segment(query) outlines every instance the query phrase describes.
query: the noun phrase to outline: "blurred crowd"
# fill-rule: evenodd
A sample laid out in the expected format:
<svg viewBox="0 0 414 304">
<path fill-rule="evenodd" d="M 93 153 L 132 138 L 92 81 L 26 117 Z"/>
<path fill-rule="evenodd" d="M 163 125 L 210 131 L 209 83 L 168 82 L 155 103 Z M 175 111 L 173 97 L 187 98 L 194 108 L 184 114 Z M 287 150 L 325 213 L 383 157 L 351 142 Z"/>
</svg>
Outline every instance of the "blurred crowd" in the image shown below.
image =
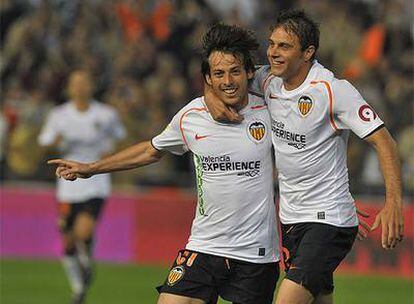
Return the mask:
<svg viewBox="0 0 414 304">
<path fill-rule="evenodd" d="M 321 41 L 317 60 L 335 72 L 338 77 L 345 78 L 355 85 L 370 104 L 377 110 L 398 143 L 403 164 L 405 192 L 412 195 L 414 187 L 414 170 L 413 73 L 414 69 L 413 46 L 412 2 L 408 0 L 301 1 L 275 0 L 97 0 L 1 0 L 0 5 L 0 36 L 1 52 L 0 66 L 1 86 L 0 139 L 1 179 L 6 181 L 33 180 L 50 180 L 54 178 L 51 169 L 46 168 L 44 160 L 54 156 L 53 152 L 41 150 L 36 141 L 39 131 L 49 110 L 66 100 L 65 86 L 69 72 L 78 68 L 90 70 L 95 79 L 95 99 L 115 106 L 128 132 L 128 138 L 121 143 L 120 148 L 151 138 L 162 130 L 177 111 L 190 100 L 203 94 L 203 82 L 200 72 L 199 48 L 201 37 L 208 26 L 218 21 L 245 26 L 256 31 L 262 47 L 257 55 L 257 63 L 266 64 L 265 52 L 268 29 L 279 10 L 291 8 L 303 8 L 321 24 Z M 192 186 L 190 157 L 169 157 L 159 164 L 115 176 L 116 184 L 133 186 L 156 184 L 186 186 Z M 383 183 L 375 155 L 368 145 L 351 136 L 349 152 L 349 166 L 352 188 L 356 193 L 369 194 L 381 191 Z"/>
</svg>

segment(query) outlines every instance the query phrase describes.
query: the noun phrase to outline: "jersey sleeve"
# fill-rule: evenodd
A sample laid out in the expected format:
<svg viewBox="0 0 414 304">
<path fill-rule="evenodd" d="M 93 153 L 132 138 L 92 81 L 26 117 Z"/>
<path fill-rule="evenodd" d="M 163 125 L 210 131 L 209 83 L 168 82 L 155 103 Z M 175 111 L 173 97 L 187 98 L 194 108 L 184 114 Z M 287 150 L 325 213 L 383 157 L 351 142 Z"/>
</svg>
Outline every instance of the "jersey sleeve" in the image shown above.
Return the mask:
<svg viewBox="0 0 414 304">
<path fill-rule="evenodd" d="M 183 111 L 182 110 L 176 114 L 168 125 L 162 133 L 153 138 L 151 142 L 154 148 L 161 151 L 166 150 L 176 155 L 182 155 L 188 151 L 188 147 L 184 141 L 180 127 L 180 119 Z"/>
<path fill-rule="evenodd" d="M 263 65 L 265 66 L 260 66 L 255 72 L 254 77 L 250 83 L 249 86 L 249 92 L 255 95 L 258 95 L 262 97 L 264 94 L 264 84 L 267 78 L 269 77 L 270 73 L 270 66 L 268 65 Z"/>
<path fill-rule="evenodd" d="M 46 146 L 51 145 L 55 142 L 59 134 L 59 120 L 58 113 L 53 110 L 47 115 L 47 117 L 45 123 L 42 128 L 38 137 L 38 144 L 42 146 Z"/>
<path fill-rule="evenodd" d="M 338 129 L 351 129 L 355 134 L 361 138 L 363 138 L 369 135 L 379 128 L 384 124 L 378 115 L 370 105 L 365 101 L 361 95 L 355 88 L 355 87 L 345 80 L 338 80 L 333 83 L 333 117 L 334 123 Z"/>
</svg>

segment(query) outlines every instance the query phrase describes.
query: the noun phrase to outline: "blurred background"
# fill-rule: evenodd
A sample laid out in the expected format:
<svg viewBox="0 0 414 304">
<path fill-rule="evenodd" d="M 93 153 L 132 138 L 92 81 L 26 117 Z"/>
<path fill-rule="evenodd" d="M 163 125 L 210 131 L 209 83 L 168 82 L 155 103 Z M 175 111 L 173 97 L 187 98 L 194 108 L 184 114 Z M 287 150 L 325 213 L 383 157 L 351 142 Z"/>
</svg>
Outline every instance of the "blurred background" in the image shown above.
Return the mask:
<svg viewBox="0 0 414 304">
<path fill-rule="evenodd" d="M 406 289 L 406 299 L 413 299 L 414 264 L 413 260 L 414 126 L 413 115 L 414 109 L 413 2 L 409 0 L 355 0 L 351 1 L 249 0 L 83 0 L 1 0 L 0 5 L 1 82 L 0 99 L 0 171 L 1 211 L 0 216 L 2 269 L 1 298 L 6 303 L 39 303 L 32 299 L 33 294 L 40 294 L 41 303 L 66 303 L 59 300 L 47 300 L 51 295 L 42 294 L 37 276 L 18 275 L 20 269 L 37 268 L 59 272 L 57 264 L 36 264 L 32 258 L 57 259 L 60 255 L 60 242 L 55 226 L 54 173 L 44 164 L 47 159 L 58 156 L 55 152 L 46 151 L 37 145 L 37 137 L 50 109 L 66 100 L 65 86 L 70 72 L 77 68 L 88 69 L 94 77 L 95 98 L 116 108 L 129 134 L 118 148 L 122 148 L 153 137 L 163 130 L 174 114 L 189 101 L 203 93 L 203 86 L 198 49 L 202 35 L 209 25 L 219 21 L 241 25 L 254 30 L 262 44 L 257 56 L 257 64 L 266 64 L 265 52 L 269 27 L 280 9 L 301 8 L 320 23 L 321 37 L 317 60 L 336 73 L 337 77 L 348 79 L 376 110 L 398 143 L 403 169 L 404 194 L 406 206 L 406 238 L 399 248 L 391 253 L 381 250 L 379 236 L 374 233 L 365 243 L 358 243 L 342 268 L 342 273 L 354 275 L 383 275 L 403 278 Z M 97 259 L 111 262 L 168 265 L 179 247 L 185 244 L 194 210 L 195 197 L 191 156 L 181 157 L 168 156 L 158 164 L 137 170 L 113 175 L 114 193 L 110 200 L 98 229 Z M 375 153 L 366 143 L 352 135 L 349 146 L 349 169 L 351 189 L 361 209 L 371 213 L 370 221 L 383 203 L 384 188 Z M 142 300 L 134 303 L 151 303 L 155 300 L 143 300 L 151 286 L 135 292 L 133 298 Z M 19 296 L 15 291 L 24 281 L 34 293 Z M 126 266 L 111 266 L 103 266 L 103 272 L 120 271 Z M 371 303 L 369 299 L 362 302 L 347 299 L 345 294 L 337 303 Z M 59 287 L 67 293 L 63 273 L 56 276 L 64 283 Z M 139 272 L 146 268 L 131 265 L 132 272 Z M 134 279 L 134 275 L 123 273 L 118 276 Z M 102 290 L 91 297 L 100 297 L 106 290 L 101 286 Z M 372 303 L 383 303 L 374 294 Z M 111 303 L 97 298 L 94 303 Z M 164 268 L 157 280 L 163 280 Z M 151 291 L 150 298 L 155 299 L 155 291 Z M 387 300 L 387 293 L 380 299 Z"/>
</svg>

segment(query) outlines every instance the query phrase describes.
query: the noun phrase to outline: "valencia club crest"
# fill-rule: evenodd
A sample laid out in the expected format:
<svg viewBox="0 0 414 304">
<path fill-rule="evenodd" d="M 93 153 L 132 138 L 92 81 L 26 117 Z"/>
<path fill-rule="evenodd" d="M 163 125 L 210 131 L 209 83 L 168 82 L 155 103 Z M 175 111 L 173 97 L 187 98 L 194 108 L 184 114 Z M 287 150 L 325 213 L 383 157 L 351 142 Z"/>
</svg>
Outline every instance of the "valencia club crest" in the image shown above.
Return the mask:
<svg viewBox="0 0 414 304">
<path fill-rule="evenodd" d="M 254 120 L 248 124 L 248 136 L 255 142 L 260 142 L 265 138 L 266 132 L 266 127 L 264 123 L 258 120 Z"/>
<path fill-rule="evenodd" d="M 298 107 L 300 114 L 304 117 L 308 115 L 311 110 L 313 106 L 313 101 L 311 97 L 307 95 L 301 95 L 298 101 Z"/>
<path fill-rule="evenodd" d="M 180 266 L 177 266 L 172 269 L 171 270 L 168 276 L 167 281 L 167 285 L 169 286 L 173 286 L 177 283 L 183 278 L 185 271 L 184 267 Z"/>
</svg>

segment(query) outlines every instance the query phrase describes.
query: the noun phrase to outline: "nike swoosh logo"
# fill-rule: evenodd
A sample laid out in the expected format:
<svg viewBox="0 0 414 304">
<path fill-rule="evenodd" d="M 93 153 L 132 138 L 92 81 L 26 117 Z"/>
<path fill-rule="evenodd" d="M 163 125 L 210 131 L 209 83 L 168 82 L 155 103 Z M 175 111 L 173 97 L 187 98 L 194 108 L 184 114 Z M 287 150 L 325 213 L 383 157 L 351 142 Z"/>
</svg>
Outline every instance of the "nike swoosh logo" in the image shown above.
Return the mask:
<svg viewBox="0 0 414 304">
<path fill-rule="evenodd" d="M 269 98 L 274 99 L 279 99 L 279 97 L 271 94 L 270 93 Z"/>
<path fill-rule="evenodd" d="M 209 135 L 200 135 L 196 134 L 195 137 L 196 140 L 199 140 L 209 137 Z"/>
</svg>

